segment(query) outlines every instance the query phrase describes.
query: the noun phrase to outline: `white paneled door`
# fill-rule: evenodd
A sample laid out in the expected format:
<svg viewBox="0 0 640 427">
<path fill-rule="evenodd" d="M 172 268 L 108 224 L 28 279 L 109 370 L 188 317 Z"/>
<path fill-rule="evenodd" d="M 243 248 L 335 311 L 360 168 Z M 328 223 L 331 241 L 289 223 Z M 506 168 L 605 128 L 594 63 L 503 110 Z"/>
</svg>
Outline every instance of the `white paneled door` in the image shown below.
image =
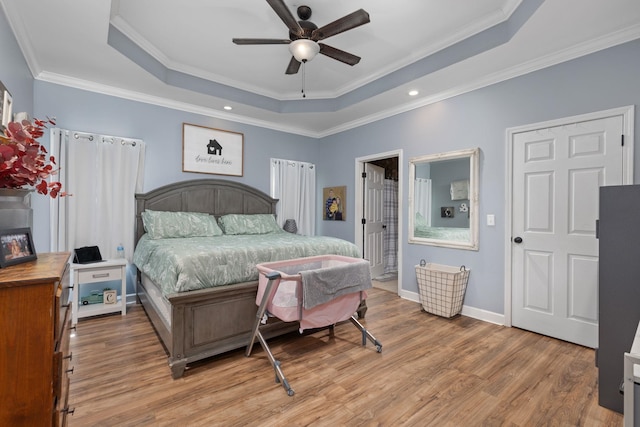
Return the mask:
<svg viewBox="0 0 640 427">
<path fill-rule="evenodd" d="M 597 347 L 598 323 L 598 241 L 596 237 L 596 223 L 599 209 L 598 202 L 599 186 L 623 184 L 623 152 L 622 139 L 624 123 L 622 114 L 611 117 L 583 121 L 513 134 L 511 138 L 512 148 L 512 229 L 511 240 L 512 325 L 518 327 L 589 347 Z"/>
<path fill-rule="evenodd" d="M 383 256 L 384 252 L 383 241 L 383 205 L 384 183 L 384 168 L 366 162 L 365 167 L 366 176 L 365 181 L 365 220 L 366 220 L 364 233 L 365 237 L 364 253 L 364 257 L 369 260 L 371 268 L 371 277 L 374 278 L 384 274 L 384 269 Z"/>
</svg>

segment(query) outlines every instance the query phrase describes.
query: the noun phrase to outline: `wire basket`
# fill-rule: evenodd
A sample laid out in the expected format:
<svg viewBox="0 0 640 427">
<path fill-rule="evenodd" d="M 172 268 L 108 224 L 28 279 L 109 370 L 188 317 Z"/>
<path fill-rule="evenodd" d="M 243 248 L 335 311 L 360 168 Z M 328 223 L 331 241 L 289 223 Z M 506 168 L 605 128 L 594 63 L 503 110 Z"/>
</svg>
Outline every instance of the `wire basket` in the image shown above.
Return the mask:
<svg viewBox="0 0 640 427">
<path fill-rule="evenodd" d="M 462 309 L 463 302 L 470 272 L 465 266 L 456 267 L 431 263 L 420 264 L 415 266 L 420 299 L 423 309 L 427 312 L 444 317 L 449 318 L 459 314 Z"/>
</svg>

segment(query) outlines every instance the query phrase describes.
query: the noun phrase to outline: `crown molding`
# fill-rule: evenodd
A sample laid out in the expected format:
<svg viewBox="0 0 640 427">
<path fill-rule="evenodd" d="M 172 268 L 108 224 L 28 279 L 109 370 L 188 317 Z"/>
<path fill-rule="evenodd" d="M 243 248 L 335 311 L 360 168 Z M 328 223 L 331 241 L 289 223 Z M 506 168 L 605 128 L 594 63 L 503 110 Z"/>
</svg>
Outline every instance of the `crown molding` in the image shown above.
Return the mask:
<svg viewBox="0 0 640 427">
<path fill-rule="evenodd" d="M 52 73 L 44 72 L 37 74 L 37 80 L 53 83 L 102 94 L 145 103 L 182 111 L 208 116 L 259 127 L 319 139 L 426 106 L 460 95 L 574 59 L 640 38 L 640 24 L 638 24 L 549 55 L 501 71 L 433 95 L 426 97 L 391 108 L 318 132 L 294 126 L 289 126 L 239 115 L 221 112 L 217 110 L 192 104 L 146 94 Z"/>
</svg>

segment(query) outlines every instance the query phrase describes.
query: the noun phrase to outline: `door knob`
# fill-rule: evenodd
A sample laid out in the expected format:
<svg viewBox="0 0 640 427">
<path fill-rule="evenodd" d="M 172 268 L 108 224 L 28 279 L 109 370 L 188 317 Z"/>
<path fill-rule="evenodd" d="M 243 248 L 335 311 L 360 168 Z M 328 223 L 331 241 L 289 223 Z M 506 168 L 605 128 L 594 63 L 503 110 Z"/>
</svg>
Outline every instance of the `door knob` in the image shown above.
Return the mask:
<svg viewBox="0 0 640 427">
<path fill-rule="evenodd" d="M 522 243 L 523 239 L 522 238 L 518 236 L 519 237 L 515 237 L 513 240 L 514 242 L 518 244 Z"/>
</svg>

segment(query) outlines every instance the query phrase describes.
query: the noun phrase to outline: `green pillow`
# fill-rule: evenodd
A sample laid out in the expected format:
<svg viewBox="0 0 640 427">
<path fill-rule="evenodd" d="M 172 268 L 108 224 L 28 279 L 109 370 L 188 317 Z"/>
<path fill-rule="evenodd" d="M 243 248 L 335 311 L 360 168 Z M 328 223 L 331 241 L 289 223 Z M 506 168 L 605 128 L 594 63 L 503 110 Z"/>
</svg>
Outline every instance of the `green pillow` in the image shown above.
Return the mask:
<svg viewBox="0 0 640 427">
<path fill-rule="evenodd" d="M 141 214 L 145 230 L 151 239 L 174 238 L 219 236 L 223 234 L 214 217 L 206 213 L 192 212 L 175 212 L 147 210 Z"/>
<path fill-rule="evenodd" d="M 255 234 L 266 234 L 280 232 L 284 232 L 278 225 L 273 214 L 228 214 L 219 218 L 219 223 L 225 234 L 230 235 Z"/>
</svg>

